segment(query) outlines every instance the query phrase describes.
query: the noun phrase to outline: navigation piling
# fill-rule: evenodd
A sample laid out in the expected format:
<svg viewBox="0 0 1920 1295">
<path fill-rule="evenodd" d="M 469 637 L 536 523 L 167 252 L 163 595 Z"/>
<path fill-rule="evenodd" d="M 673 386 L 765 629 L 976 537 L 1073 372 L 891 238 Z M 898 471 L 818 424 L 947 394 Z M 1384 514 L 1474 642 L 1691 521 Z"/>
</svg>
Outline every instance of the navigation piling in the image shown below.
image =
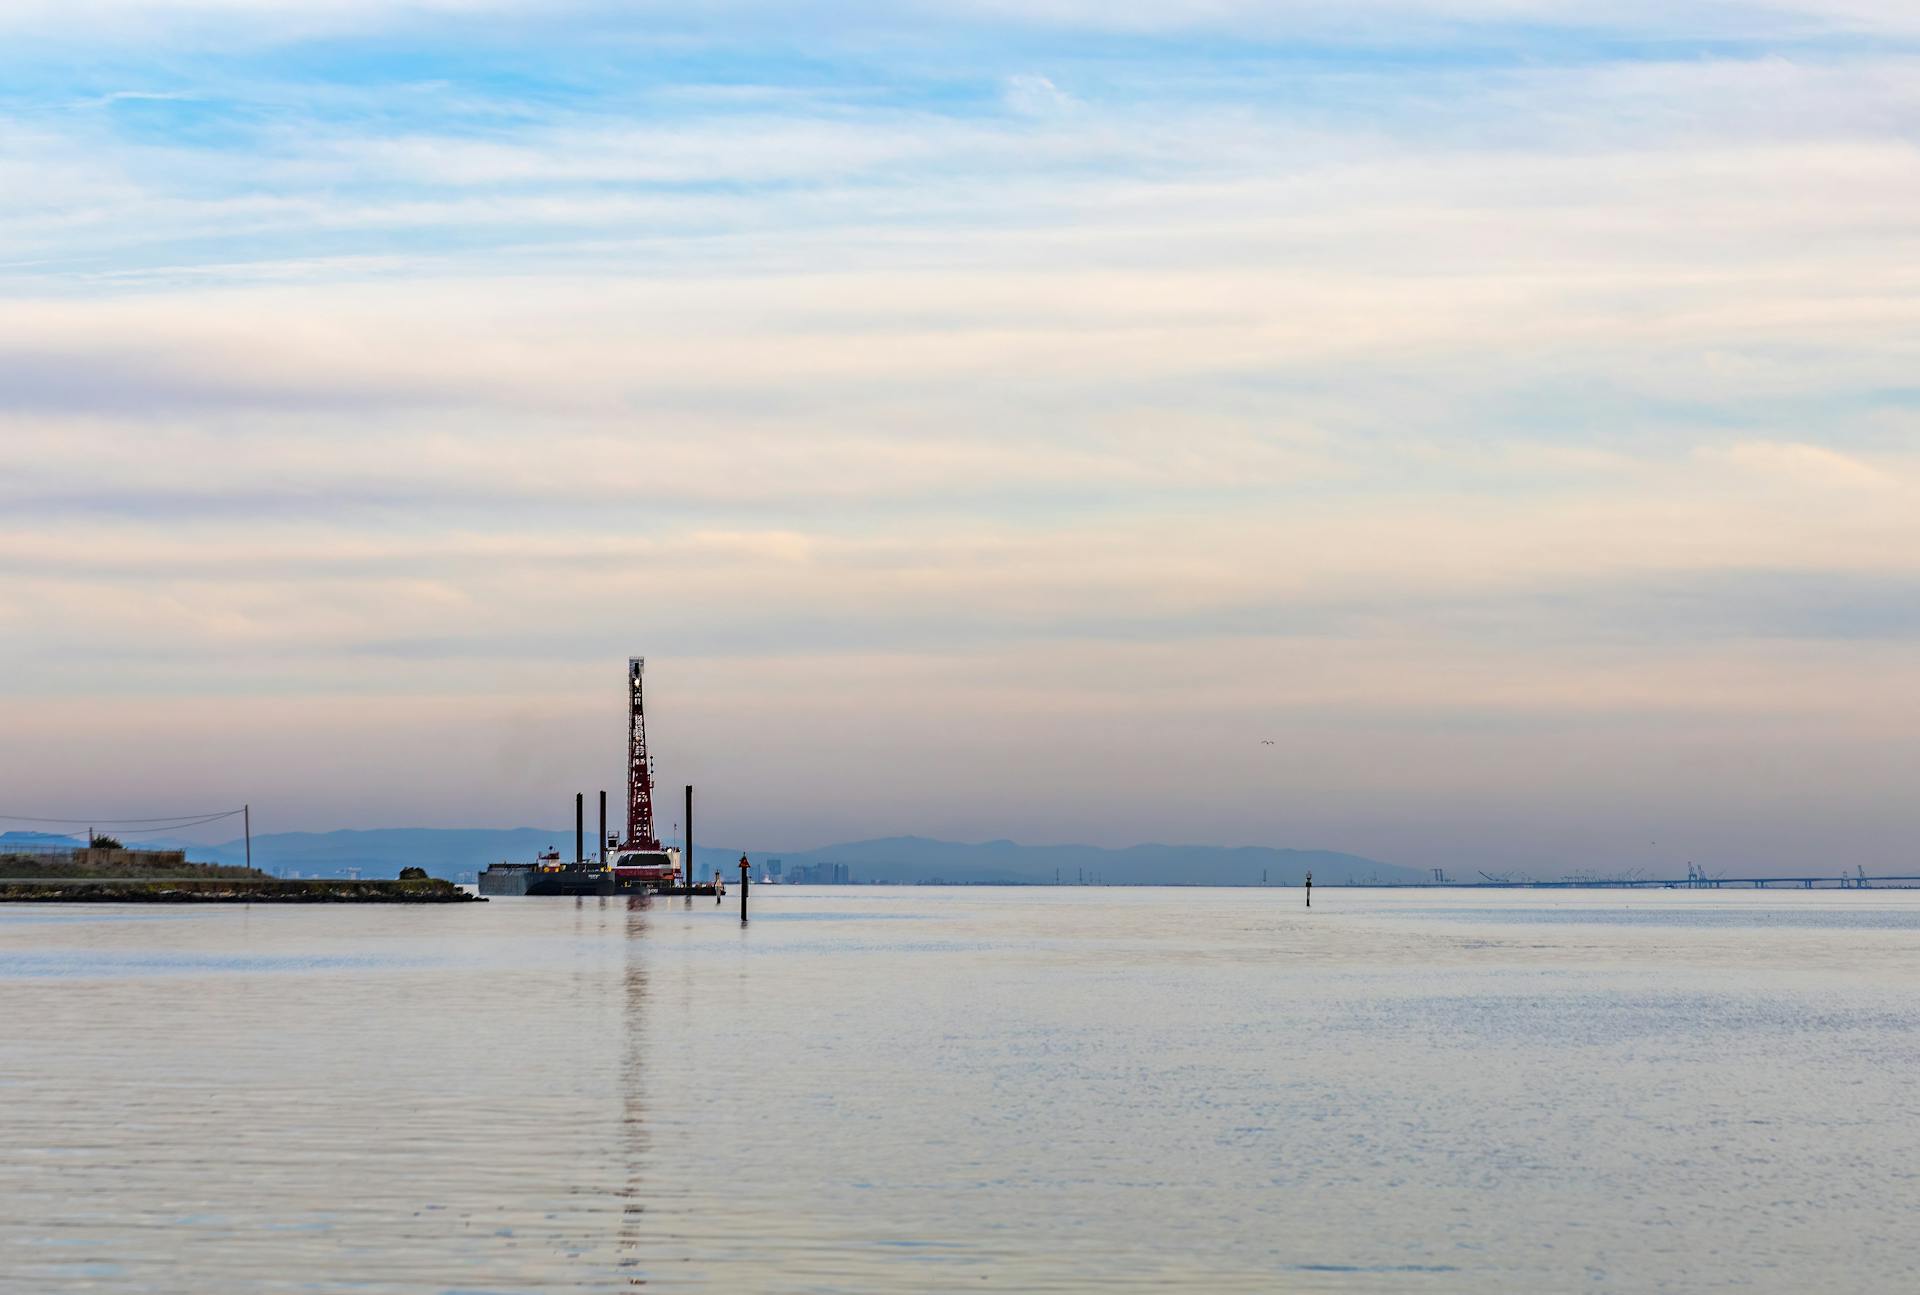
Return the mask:
<svg viewBox="0 0 1920 1295">
<path fill-rule="evenodd" d="M 689 783 L 685 788 L 685 806 L 682 872 L 686 885 L 686 899 L 689 906 L 693 895 L 694 871 L 693 786 Z"/>
<path fill-rule="evenodd" d="M 1305 877 L 1305 887 L 1306 907 L 1310 909 L 1311 905 L 1312 875 L 1309 870 Z"/>
<path fill-rule="evenodd" d="M 741 874 L 741 920 L 744 925 L 748 919 L 748 903 L 750 864 L 748 857 L 743 853 L 739 862 L 739 866 Z"/>
</svg>

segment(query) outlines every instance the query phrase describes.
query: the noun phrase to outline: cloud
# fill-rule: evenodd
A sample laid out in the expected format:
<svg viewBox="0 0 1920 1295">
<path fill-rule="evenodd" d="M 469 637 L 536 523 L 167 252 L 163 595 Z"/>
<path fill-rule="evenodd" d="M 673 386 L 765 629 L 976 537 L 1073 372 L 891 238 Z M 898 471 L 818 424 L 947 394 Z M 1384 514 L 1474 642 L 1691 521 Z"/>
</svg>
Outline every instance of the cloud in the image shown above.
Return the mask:
<svg viewBox="0 0 1920 1295">
<path fill-rule="evenodd" d="M 1155 835 L 1158 813 L 1278 833 L 1267 775 L 1224 756 L 1242 725 L 1284 723 L 1324 758 L 1287 774 L 1328 812 L 1318 827 L 1360 849 L 1382 803 L 1485 809 L 1467 844 L 1504 841 L 1514 787 L 1543 806 L 1539 840 L 1583 814 L 1690 793 L 1733 822 L 1742 760 L 1824 743 L 1834 796 L 1877 776 L 1861 750 L 1912 746 L 1891 696 L 1911 695 L 1920 463 L 1910 339 L 1920 327 L 1916 63 L 1901 43 L 1828 36 L 1898 28 L 1891 7 L 1368 3 L 1329 18 L 1291 4 L 841 7 L 830 24 L 764 8 L 180 4 L 8 9 L 0 83 L 0 686 L 24 742 L 0 779 L 29 795 L 110 778 L 95 762 L 185 743 L 242 781 L 273 760 L 224 765 L 214 734 L 273 718 L 290 801 L 327 827 L 425 776 L 436 813 L 507 812 L 395 752 L 469 750 L 518 712 L 564 716 L 547 735 L 577 784 L 599 775 L 605 665 L 640 647 L 672 669 L 686 725 L 667 746 L 753 787 L 767 826 L 809 812 L 828 837 L 838 787 L 870 782 L 911 830 L 1051 787 L 1032 819 Z M 1103 801 L 1144 726 L 1171 767 L 1151 807 Z M 1616 33 L 1683 34 L 1711 56 L 1667 59 Z M 1686 770 L 1636 782 L 1648 749 L 1689 752 Z M 109 713 L 139 729 L 103 758 L 99 735 Z"/>
<path fill-rule="evenodd" d="M 187 92 L 171 91 L 118 90 L 82 102 L 82 106 L 105 107 L 123 103 L 167 103 L 190 102 L 196 97 Z"/>
<path fill-rule="evenodd" d="M 97 41 L 187 29 L 237 42 L 270 37 L 285 40 L 396 30 L 451 19 L 520 27 L 534 21 L 562 31 L 575 26 L 602 33 L 611 25 L 642 23 L 656 28 L 740 39 L 755 29 L 899 33 L 920 29 L 1007 30 L 1031 29 L 1125 34 L 1216 33 L 1274 38 L 1303 32 L 1409 43 L 1461 29 L 1665 32 L 1701 38 L 1740 36 L 1775 38 L 1834 33 L 1912 34 L 1920 24 L 1909 7 L 1894 0 L 1776 0 L 1759 4 L 1695 6 L 1681 11 L 1649 0 L 1613 0 L 1599 5 L 1568 0 L 1354 0 L 1336 16 L 1307 0 L 980 0 L 921 0 L 905 5 L 855 3 L 776 5 L 764 0 L 727 0 L 693 11 L 657 0 L 557 0 L 91 0 L 16 0 L 5 11 L 4 26 L 23 32 L 85 30 Z"/>
<path fill-rule="evenodd" d="M 1741 471 L 1799 488 L 1846 490 L 1884 490 L 1901 486 L 1899 478 L 1885 470 L 1829 448 L 1805 443 L 1743 442 L 1723 448 L 1711 448 L 1701 451 L 1704 456 L 1727 464 Z"/>
<path fill-rule="evenodd" d="M 1016 112 L 1027 116 L 1038 117 L 1050 116 L 1069 111 L 1079 106 L 1074 98 L 1062 90 L 1048 77 L 1036 74 L 1020 74 L 1007 78 L 1005 96 L 1008 106 Z"/>
</svg>

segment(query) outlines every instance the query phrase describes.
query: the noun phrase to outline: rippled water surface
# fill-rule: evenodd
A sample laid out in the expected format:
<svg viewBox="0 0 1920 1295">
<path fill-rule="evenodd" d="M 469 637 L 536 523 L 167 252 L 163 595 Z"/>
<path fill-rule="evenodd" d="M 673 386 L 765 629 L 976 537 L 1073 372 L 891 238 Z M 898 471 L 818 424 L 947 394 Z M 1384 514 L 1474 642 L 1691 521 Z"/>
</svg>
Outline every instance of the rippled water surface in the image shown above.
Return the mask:
<svg viewBox="0 0 1920 1295">
<path fill-rule="evenodd" d="M 1310 914 L 1294 890 L 756 888 L 751 926 L 708 901 L 503 900 L 460 908 L 0 906 L 0 1291 L 325 1292 L 1107 1290 L 1487 1291 L 1918 1290 L 1920 1276 L 1920 893 L 1321 891 Z"/>
</svg>

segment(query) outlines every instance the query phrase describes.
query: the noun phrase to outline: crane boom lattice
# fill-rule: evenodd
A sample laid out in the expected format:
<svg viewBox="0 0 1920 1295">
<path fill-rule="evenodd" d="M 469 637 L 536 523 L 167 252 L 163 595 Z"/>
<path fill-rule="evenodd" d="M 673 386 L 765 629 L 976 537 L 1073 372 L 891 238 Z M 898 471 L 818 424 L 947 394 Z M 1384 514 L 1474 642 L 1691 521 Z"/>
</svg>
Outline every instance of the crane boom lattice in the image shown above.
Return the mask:
<svg viewBox="0 0 1920 1295">
<path fill-rule="evenodd" d="M 622 849 L 659 850 L 660 844 L 655 827 L 652 772 L 649 761 L 645 725 L 643 687 L 644 657 L 629 658 L 629 756 L 627 833 Z"/>
</svg>

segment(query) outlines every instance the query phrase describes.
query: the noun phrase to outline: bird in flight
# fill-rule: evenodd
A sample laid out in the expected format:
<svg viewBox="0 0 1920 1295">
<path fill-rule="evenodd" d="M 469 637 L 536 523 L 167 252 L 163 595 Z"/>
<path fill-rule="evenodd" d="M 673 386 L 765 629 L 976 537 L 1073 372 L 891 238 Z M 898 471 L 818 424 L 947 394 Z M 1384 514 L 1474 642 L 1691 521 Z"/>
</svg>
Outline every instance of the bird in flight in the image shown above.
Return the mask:
<svg viewBox="0 0 1920 1295">
<path fill-rule="evenodd" d="M 1271 746 L 1276 745 L 1274 741 L 1270 739 L 1263 739 L 1262 742 L 1263 745 Z"/>
</svg>

